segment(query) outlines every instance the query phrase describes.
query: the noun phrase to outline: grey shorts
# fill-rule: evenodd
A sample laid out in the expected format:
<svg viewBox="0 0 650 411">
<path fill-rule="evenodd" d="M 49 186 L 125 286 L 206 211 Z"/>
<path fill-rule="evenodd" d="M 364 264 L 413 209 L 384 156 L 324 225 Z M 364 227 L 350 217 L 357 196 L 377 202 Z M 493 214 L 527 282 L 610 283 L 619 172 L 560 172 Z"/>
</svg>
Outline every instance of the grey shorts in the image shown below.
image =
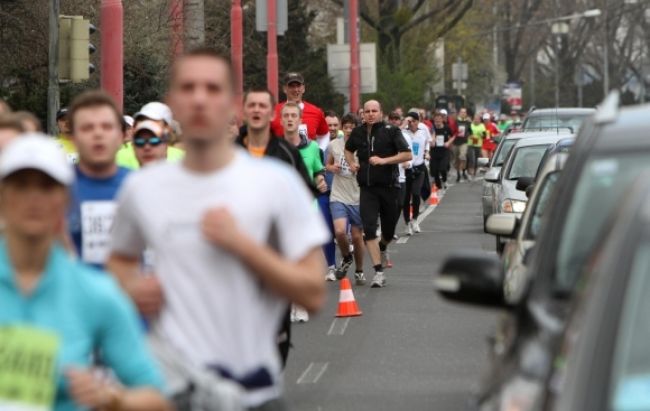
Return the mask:
<svg viewBox="0 0 650 411">
<path fill-rule="evenodd" d="M 358 227 L 362 227 L 362 222 L 360 214 L 360 209 L 359 205 L 350 205 L 335 201 L 330 203 L 330 209 L 332 217 L 332 220 L 343 219 L 343 218 L 347 219 L 350 225 Z"/>
<path fill-rule="evenodd" d="M 463 144 L 461 145 L 452 145 L 452 149 L 453 155 L 455 160 L 465 161 L 467 160 L 468 146 L 467 144 Z"/>
</svg>

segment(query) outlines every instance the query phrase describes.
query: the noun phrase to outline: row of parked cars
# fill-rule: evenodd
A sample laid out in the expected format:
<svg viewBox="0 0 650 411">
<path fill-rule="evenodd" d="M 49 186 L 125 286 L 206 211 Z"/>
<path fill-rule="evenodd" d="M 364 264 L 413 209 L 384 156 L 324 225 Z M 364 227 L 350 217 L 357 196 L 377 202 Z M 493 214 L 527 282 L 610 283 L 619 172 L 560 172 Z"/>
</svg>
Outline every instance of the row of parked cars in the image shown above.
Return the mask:
<svg viewBox="0 0 650 411">
<path fill-rule="evenodd" d="M 650 410 L 650 137 L 645 134 L 650 125 L 650 105 L 620 108 L 619 93 L 613 93 L 580 124 L 564 129 L 525 131 L 513 132 L 503 138 L 486 175 L 483 195 L 485 230 L 496 236 L 502 256 L 467 250 L 447 257 L 435 279 L 436 290 L 447 299 L 483 307 L 495 307 L 505 309 L 490 343 L 490 369 L 472 403 L 472 408 L 483 411 L 498 410 L 627 411 Z"/>
</svg>

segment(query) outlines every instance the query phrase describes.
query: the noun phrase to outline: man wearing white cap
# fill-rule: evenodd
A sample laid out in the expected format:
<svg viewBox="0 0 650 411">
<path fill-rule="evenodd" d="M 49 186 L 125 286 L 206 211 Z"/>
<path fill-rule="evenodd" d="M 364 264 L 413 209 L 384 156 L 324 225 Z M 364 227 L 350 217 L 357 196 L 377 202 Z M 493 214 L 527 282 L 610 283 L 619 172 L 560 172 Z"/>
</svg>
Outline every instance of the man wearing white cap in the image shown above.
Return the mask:
<svg viewBox="0 0 650 411">
<path fill-rule="evenodd" d="M 70 130 L 79 155 L 78 163 L 75 168 L 76 180 L 71 189 L 71 203 L 68 214 L 68 229 L 77 253 L 83 261 L 101 269 L 108 255 L 108 239 L 115 208 L 114 201 L 116 194 L 128 172 L 126 168 L 119 167 L 116 163 L 115 158 L 124 138 L 124 124 L 122 114 L 111 97 L 101 91 L 89 91 L 78 96 L 73 102 L 69 111 Z"/>
<path fill-rule="evenodd" d="M 172 111 L 166 104 L 159 102 L 151 102 L 144 105 L 139 112 L 134 115 L 135 122 L 134 127 L 137 127 L 139 122 L 145 120 L 153 121 L 169 136 L 171 132 L 171 128 L 173 123 Z M 120 150 L 117 155 L 117 161 L 118 165 L 131 169 L 137 169 L 141 166 L 138 160 L 132 143 L 126 143 Z M 167 145 L 167 158 L 171 161 L 177 161 L 183 158 L 184 151 Z"/>
<path fill-rule="evenodd" d="M 141 167 L 154 162 L 166 160 L 168 147 L 169 135 L 159 124 L 151 120 L 139 121 L 135 130 L 132 144 L 138 162 Z"/>
</svg>

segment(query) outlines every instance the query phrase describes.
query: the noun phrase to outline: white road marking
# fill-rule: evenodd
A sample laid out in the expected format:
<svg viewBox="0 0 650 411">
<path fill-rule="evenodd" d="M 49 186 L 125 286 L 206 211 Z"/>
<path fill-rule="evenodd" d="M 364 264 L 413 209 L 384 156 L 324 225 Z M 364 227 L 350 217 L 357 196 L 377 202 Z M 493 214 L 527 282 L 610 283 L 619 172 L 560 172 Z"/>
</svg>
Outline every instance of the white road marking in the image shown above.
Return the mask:
<svg viewBox="0 0 650 411">
<path fill-rule="evenodd" d="M 306 369 L 302 374 L 297 381 L 297 384 L 314 384 L 318 382 L 329 366 L 329 362 L 321 363 L 317 363 L 311 362 Z"/>
<path fill-rule="evenodd" d="M 344 335 L 345 332 L 349 324 L 351 317 L 344 318 L 346 319 L 336 318 L 334 319 L 327 333 L 328 336 L 335 335 Z"/>
</svg>

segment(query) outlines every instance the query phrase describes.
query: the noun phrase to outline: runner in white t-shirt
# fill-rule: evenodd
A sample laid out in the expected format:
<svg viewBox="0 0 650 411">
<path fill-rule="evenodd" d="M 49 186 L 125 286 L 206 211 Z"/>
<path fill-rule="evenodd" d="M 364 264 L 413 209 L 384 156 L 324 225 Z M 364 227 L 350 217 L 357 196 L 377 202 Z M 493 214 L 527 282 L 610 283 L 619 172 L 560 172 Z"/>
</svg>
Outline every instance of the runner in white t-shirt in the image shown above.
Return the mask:
<svg viewBox="0 0 650 411">
<path fill-rule="evenodd" d="M 135 300 L 147 294 L 137 273 L 140 253 L 148 246 L 156 253 L 155 270 L 164 294 L 164 304 L 158 317 L 152 324 L 152 338 L 164 341 L 183 362 L 199 372 L 206 372 L 238 383 L 244 391 L 242 401 L 245 408 L 268 407 L 281 410 L 281 366 L 276 343 L 277 332 L 288 301 L 293 301 L 311 311 L 318 310 L 324 301 L 324 263 L 321 247 L 329 235 L 307 190 L 295 171 L 278 161 L 253 158 L 245 151 L 234 146 L 228 130 L 230 120 L 236 106 L 232 78 L 232 69 L 227 58 L 207 49 L 197 49 L 176 60 L 171 71 L 168 102 L 183 130 L 186 155 L 182 163 L 164 163 L 152 165 L 128 178 L 120 194 L 113 230 L 112 255 L 108 265 Z"/>
</svg>

